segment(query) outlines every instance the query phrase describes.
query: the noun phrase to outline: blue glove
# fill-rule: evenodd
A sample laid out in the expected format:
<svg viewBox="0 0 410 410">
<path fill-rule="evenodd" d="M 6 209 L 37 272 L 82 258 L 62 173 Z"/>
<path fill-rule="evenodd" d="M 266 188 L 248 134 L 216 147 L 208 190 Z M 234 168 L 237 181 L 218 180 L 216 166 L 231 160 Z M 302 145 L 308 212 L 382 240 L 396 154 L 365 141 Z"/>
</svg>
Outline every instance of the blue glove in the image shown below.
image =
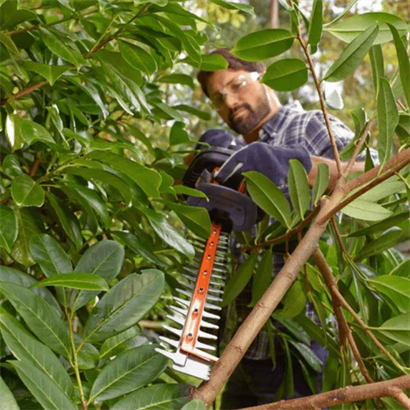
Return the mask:
<svg viewBox="0 0 410 410">
<path fill-rule="evenodd" d="M 245 146 L 230 156 L 220 169 L 216 175 L 216 179 L 219 183 L 223 183 L 238 171 L 242 173 L 251 170 L 260 172 L 270 179 L 275 185 L 280 186 L 285 184 L 287 178 L 289 167 L 289 160 L 296 159 L 300 161 L 308 173 L 311 169 L 312 165 L 310 155 L 305 147 L 301 145 L 281 146 L 272 146 L 263 142 L 257 141 Z"/>
<path fill-rule="evenodd" d="M 207 131 L 202 135 L 198 141 L 201 142 L 206 143 L 213 147 L 217 147 L 230 149 L 235 151 L 245 146 L 247 144 L 239 137 L 234 137 L 229 131 L 218 129 L 212 129 Z M 194 149 L 203 149 L 208 148 L 202 144 L 197 144 Z"/>
</svg>

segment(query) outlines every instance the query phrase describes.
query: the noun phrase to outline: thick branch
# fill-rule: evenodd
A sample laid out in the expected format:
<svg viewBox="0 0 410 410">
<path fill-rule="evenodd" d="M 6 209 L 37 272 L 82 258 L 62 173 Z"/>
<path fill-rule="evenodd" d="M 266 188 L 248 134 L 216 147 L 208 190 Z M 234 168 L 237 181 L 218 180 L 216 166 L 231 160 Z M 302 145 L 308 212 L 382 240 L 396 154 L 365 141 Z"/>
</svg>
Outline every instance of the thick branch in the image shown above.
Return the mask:
<svg viewBox="0 0 410 410">
<path fill-rule="evenodd" d="M 331 293 L 333 306 L 339 326 L 340 342 L 342 347 L 346 349 L 346 342 L 345 338 L 347 338 L 351 347 L 353 355 L 358 363 L 362 373 L 368 383 L 372 383 L 373 381 L 368 372 L 365 366 L 362 358 L 353 337 L 342 310 L 342 305 L 335 292 L 335 288 L 337 291 L 337 286 L 332 273 L 331 269 L 327 263 L 326 259 L 321 251 L 318 249 L 311 255 L 323 277 Z"/>
<path fill-rule="evenodd" d="M 317 410 L 325 407 L 329 407 L 345 403 L 350 403 L 369 399 L 387 397 L 393 397 L 408 409 L 410 409 L 409 398 L 401 391 L 410 387 L 410 375 L 406 375 L 395 379 L 359 386 L 349 386 L 329 392 L 305 397 L 258 406 L 249 407 L 245 410 L 298 410 L 302 409 L 307 410 Z"/>
</svg>

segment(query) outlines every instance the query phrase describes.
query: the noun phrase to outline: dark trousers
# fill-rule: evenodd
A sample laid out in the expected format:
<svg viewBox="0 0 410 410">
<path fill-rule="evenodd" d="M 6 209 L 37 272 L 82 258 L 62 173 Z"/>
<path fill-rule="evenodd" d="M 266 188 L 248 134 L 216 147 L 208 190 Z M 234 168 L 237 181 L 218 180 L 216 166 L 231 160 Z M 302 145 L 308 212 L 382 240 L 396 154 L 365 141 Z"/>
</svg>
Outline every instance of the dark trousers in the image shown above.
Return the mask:
<svg viewBox="0 0 410 410">
<path fill-rule="evenodd" d="M 286 363 L 284 354 L 278 354 L 276 358 L 277 362 L 276 368 L 272 369 L 272 359 L 260 360 L 243 359 L 240 363 L 231 376 L 222 395 L 221 410 L 239 409 L 273 402 L 277 391 L 282 382 L 285 375 Z M 294 386 L 294 396 L 288 398 L 295 398 L 307 396 L 313 394 L 306 382 L 303 375 L 301 367 L 297 359 L 293 358 L 292 362 Z M 314 353 L 324 362 L 327 355 L 327 351 L 317 344 Z M 321 384 L 321 375 L 319 375 L 318 380 Z M 320 350 L 320 354 L 315 351 L 316 349 Z"/>
</svg>

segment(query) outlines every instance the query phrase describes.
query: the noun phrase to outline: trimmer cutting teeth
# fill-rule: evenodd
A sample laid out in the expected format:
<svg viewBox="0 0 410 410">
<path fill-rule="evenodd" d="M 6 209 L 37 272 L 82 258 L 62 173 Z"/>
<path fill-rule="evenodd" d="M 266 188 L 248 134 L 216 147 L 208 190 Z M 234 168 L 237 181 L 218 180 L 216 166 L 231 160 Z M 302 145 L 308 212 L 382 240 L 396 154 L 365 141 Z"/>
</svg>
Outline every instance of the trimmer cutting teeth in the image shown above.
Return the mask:
<svg viewBox="0 0 410 410">
<path fill-rule="evenodd" d="M 205 170 L 211 173 L 224 162 L 233 152 L 225 149 L 213 149 L 202 152 L 196 156 L 184 178 L 184 184 L 191 187 L 195 187 L 207 195 L 209 200 L 189 196 L 187 200 L 188 205 L 200 206 L 207 209 L 211 217 L 212 227 L 209 238 L 205 241 L 196 238 L 193 242 L 196 252 L 193 261 L 183 268 L 182 277 L 187 280 L 179 284 L 186 289 L 176 289 L 180 293 L 189 299 L 174 297 L 174 301 L 181 305 L 169 307 L 174 313 L 166 317 L 175 323 L 177 327 L 164 325 L 163 328 L 176 335 L 180 339 L 176 340 L 161 336 L 162 341 L 175 348 L 177 352 L 172 352 L 157 348 L 156 350 L 172 360 L 174 370 L 205 380 L 209 379 L 211 362 L 216 362 L 219 358 L 206 352 L 216 350 L 214 346 L 208 344 L 208 340 L 217 340 L 217 336 L 209 332 L 218 329 L 218 325 L 208 320 L 219 320 L 220 316 L 209 311 L 221 311 L 218 303 L 222 302 L 223 292 L 227 270 L 229 243 L 229 235 L 232 230 L 249 230 L 257 221 L 257 207 L 249 197 L 229 187 L 237 186 L 241 177 L 231 178 L 229 186 L 223 186 L 212 183 L 198 183 L 199 178 Z"/>
</svg>

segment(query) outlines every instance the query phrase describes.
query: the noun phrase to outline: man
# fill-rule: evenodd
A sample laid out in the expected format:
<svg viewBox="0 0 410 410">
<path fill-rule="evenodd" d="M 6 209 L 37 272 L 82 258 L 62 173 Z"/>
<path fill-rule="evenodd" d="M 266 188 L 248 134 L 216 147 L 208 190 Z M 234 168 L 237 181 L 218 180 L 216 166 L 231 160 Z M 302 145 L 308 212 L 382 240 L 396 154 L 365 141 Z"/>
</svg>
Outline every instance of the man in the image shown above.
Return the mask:
<svg viewBox="0 0 410 410">
<path fill-rule="evenodd" d="M 222 184 L 235 171 L 255 170 L 262 173 L 279 186 L 284 186 L 288 172 L 290 159 L 298 159 L 307 170 L 309 183 L 312 187 L 317 173 L 317 163 L 321 162 L 329 165 L 331 185 L 337 177 L 337 170 L 325 122 L 321 111 L 304 111 L 300 106 L 296 108 L 281 105 L 275 92 L 259 81 L 265 71 L 265 65 L 260 62 L 246 62 L 234 56 L 226 49 L 219 49 L 212 52 L 222 55 L 228 62 L 228 69 L 212 72 L 199 71 L 198 78 L 204 92 L 209 98 L 220 116 L 229 127 L 244 138 L 234 138 L 229 132 L 221 130 L 209 130 L 199 140 L 214 146 L 228 147 L 237 151 L 224 163 L 216 177 Z M 285 353 L 281 344 L 275 339 L 276 359 L 277 365 L 273 371 L 269 351 L 269 341 L 266 333 L 261 332 L 249 349 L 228 382 L 223 395 L 221 409 L 245 408 L 274 401 L 276 393 L 284 377 L 286 362 Z M 331 116 L 331 125 L 339 152 L 352 139 L 353 133 L 341 121 Z M 293 369 L 295 388 L 294 398 L 313 394 L 305 381 L 299 363 L 294 360 Z M 236 299 L 236 308 L 243 311 L 249 303 L 249 297 L 245 291 Z M 312 350 L 325 364 L 326 351 L 316 344 Z M 273 274 L 277 274 L 283 265 L 283 258 L 275 256 Z M 352 172 L 364 171 L 364 161 L 356 163 Z M 246 319 L 239 314 L 239 321 Z"/>
</svg>

